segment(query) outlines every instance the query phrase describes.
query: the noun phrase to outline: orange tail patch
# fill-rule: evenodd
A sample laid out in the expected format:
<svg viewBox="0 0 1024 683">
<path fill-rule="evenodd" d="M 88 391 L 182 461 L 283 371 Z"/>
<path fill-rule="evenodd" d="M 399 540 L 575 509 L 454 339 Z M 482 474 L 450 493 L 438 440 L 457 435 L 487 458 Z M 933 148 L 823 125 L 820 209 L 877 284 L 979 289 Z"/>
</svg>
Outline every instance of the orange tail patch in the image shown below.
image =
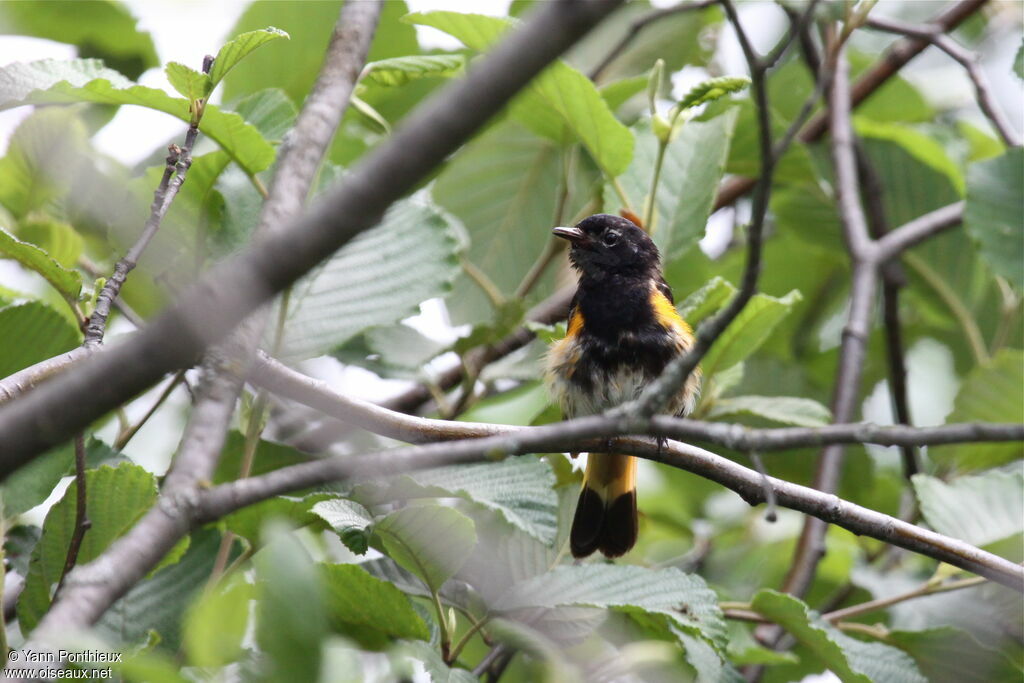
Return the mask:
<svg viewBox="0 0 1024 683">
<path fill-rule="evenodd" d="M 636 458 L 630 456 L 609 454 L 590 454 L 586 474 L 574 518 L 570 536 L 570 546 L 573 557 L 584 558 L 599 549 L 606 557 L 618 557 L 629 551 L 636 544 L 638 529 L 635 482 L 637 463 Z"/>
</svg>

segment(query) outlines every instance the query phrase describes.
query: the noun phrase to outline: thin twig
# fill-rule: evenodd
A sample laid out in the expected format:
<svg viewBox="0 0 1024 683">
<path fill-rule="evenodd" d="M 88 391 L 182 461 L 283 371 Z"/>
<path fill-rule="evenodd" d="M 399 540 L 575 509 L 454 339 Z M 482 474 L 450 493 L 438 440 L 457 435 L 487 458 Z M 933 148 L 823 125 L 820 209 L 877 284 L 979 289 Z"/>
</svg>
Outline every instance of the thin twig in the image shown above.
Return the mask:
<svg viewBox="0 0 1024 683">
<path fill-rule="evenodd" d="M 767 86 L 767 72 L 793 41 L 797 31 L 789 31 L 766 59 L 758 56 L 741 24 L 732 0 L 722 0 L 721 4 L 734 28 L 751 72 L 751 77 L 758 121 L 761 167 L 754 193 L 751 222 L 747 230 L 747 259 L 740 289 L 727 306 L 698 329 L 695 341 L 689 352 L 669 363 L 659 378 L 648 387 L 634 404 L 623 409 L 632 416 L 649 417 L 661 409 L 686 381 L 715 341 L 739 314 L 756 292 L 761 267 L 762 235 L 767 212 L 774 170 L 783 149 L 776 149 L 773 142 Z M 818 0 L 811 0 L 804 12 L 805 18 L 814 12 Z"/>
<path fill-rule="evenodd" d="M 939 25 L 915 25 L 893 19 L 878 17 L 868 17 L 866 24 L 869 28 L 925 40 L 947 54 L 964 68 L 974 87 L 978 103 L 980 107 L 1007 146 L 1018 147 L 1022 144 L 1020 136 L 993 98 L 990 85 L 979 65 L 977 56 L 946 35 L 943 27 Z"/>
<path fill-rule="evenodd" d="M 74 530 L 69 545 L 62 573 L 55 594 L 59 594 L 70 571 L 76 566 L 79 552 L 86 533 L 91 526 L 87 511 L 86 458 L 86 453 L 84 441 L 84 434 L 78 434 L 74 439 L 75 465 L 76 503 L 75 523 Z"/>
<path fill-rule="evenodd" d="M 906 601 L 935 594 L 963 589 L 983 584 L 988 580 L 983 577 L 971 577 L 945 583 L 938 583 L 928 582 L 919 587 L 903 593 L 862 603 L 823 614 L 822 618 L 828 621 L 835 622 L 876 611 Z"/>
<path fill-rule="evenodd" d="M 182 370 L 177 373 L 172 378 L 161 394 L 146 413 L 134 424 L 127 429 L 122 431 L 116 438 L 113 444 L 114 450 L 122 450 L 125 446 L 146 423 L 167 399 L 180 382 L 184 380 L 186 371 Z"/>
<path fill-rule="evenodd" d="M 719 0 L 700 0 L 695 2 L 683 2 L 671 7 L 654 10 L 638 18 L 631 23 L 626 33 L 590 73 L 589 78 L 593 81 L 598 81 L 604 71 L 637 37 L 645 28 L 662 19 L 684 12 L 705 9 L 716 4 Z"/>
</svg>

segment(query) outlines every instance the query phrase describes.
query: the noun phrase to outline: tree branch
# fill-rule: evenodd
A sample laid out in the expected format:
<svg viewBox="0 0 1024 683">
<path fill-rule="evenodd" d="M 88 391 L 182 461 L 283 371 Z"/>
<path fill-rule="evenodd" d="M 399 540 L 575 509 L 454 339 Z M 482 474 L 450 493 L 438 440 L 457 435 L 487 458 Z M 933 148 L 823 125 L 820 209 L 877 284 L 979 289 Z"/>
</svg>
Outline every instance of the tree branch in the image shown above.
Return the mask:
<svg viewBox="0 0 1024 683">
<path fill-rule="evenodd" d="M 835 68 L 829 92 L 829 109 L 832 140 L 831 148 L 835 173 L 835 186 L 844 239 L 853 264 L 850 309 L 843 333 L 832 402 L 833 419 L 837 422 L 850 422 L 857 410 L 867 342 L 871 329 L 871 315 L 877 288 L 877 270 L 872 243 L 861 206 L 853 139 L 848 71 L 844 45 L 837 43 Z M 824 541 L 827 525 L 817 518 L 807 518 L 804 523 L 791 567 L 783 583 L 783 590 L 800 598 L 805 594 L 813 580 L 819 562 L 825 551 Z M 818 490 L 831 494 L 837 491 L 844 452 L 842 444 L 830 444 L 820 454 L 812 485 Z"/>
<path fill-rule="evenodd" d="M 961 224 L 965 202 L 960 201 L 943 207 L 921 216 L 886 234 L 874 243 L 872 257 L 877 263 L 882 264 L 896 257 L 909 248 L 943 231 Z"/>
<path fill-rule="evenodd" d="M 693 346 L 686 354 L 670 362 L 657 380 L 650 385 L 633 405 L 623 407 L 630 415 L 649 417 L 663 408 L 684 384 L 715 341 L 739 314 L 756 292 L 761 267 L 762 235 L 768 207 L 774 168 L 784 149 L 775 147 L 773 143 L 766 78 L 767 72 L 777 61 L 799 32 L 791 29 L 766 58 L 758 57 L 741 23 L 732 0 L 721 0 L 721 4 L 734 27 L 750 70 L 758 121 L 761 168 L 754 192 L 751 222 L 747 229 L 747 260 L 740 289 L 726 307 L 698 329 Z M 817 0 L 810 0 L 800 22 L 807 21 L 817 5 Z"/>
<path fill-rule="evenodd" d="M 627 32 L 594 69 L 588 75 L 592 81 L 598 81 L 604 71 L 637 37 L 645 28 L 662 19 L 684 12 L 696 10 L 702 10 L 717 4 L 720 0 L 696 0 L 692 2 L 681 2 L 674 6 L 654 10 L 635 19 L 630 25 Z"/>
<path fill-rule="evenodd" d="M 582 0 L 543 4 L 526 25 L 512 33 L 462 79 L 453 82 L 411 114 L 393 136 L 347 174 L 338 187 L 303 216 L 276 234 L 263 238 L 217 266 L 144 329 L 115 349 L 104 350 L 82 363 L 75 373 L 65 373 L 21 399 L 0 409 L 0 441 L 6 446 L 0 460 L 0 477 L 5 477 L 36 454 L 58 443 L 104 413 L 145 389 L 165 374 L 191 364 L 198 353 L 233 329 L 243 318 L 362 231 L 374 225 L 391 202 L 402 196 L 478 129 L 547 64 L 617 6 L 617 2 Z"/>
<path fill-rule="evenodd" d="M 876 91 L 912 59 L 929 46 L 929 40 L 913 38 L 900 41 L 890 47 L 880 59 L 855 82 L 851 95 L 852 106 L 856 107 Z M 929 23 L 946 31 L 954 29 L 984 5 L 989 0 L 962 0 L 944 10 Z M 714 206 L 715 210 L 731 204 L 754 187 L 758 179 L 736 176 L 725 181 L 719 189 Z M 820 113 L 800 131 L 799 138 L 804 143 L 817 142 L 829 129 L 828 114 Z"/>
<path fill-rule="evenodd" d="M 265 314 L 261 311 L 247 318 L 240 327 L 206 356 L 207 375 L 185 430 L 179 450 L 156 505 L 133 528 L 92 563 L 71 574 L 66 586 L 33 634 L 33 639 L 46 643 L 69 624 L 93 623 L 109 606 L 138 582 L 189 529 L 190 510 L 202 489 L 212 477 L 246 372 L 262 333 Z M 281 228 L 281 223 L 295 218 L 302 210 L 320 162 L 347 107 L 354 85 L 367 56 L 381 10 L 381 2 L 346 3 L 341 10 L 320 74 L 281 151 L 270 192 L 263 207 L 255 234 L 256 240 L 272 238 Z M 98 591 L 93 575 L 110 573 L 110 566 L 117 568 Z M 147 548 L 140 552 L 136 546 L 145 543 Z"/>
<path fill-rule="evenodd" d="M 913 25 L 898 20 L 879 17 L 869 17 L 866 25 L 870 28 L 924 40 L 943 51 L 962 66 L 966 71 L 975 89 L 978 104 L 1007 146 L 1018 147 L 1022 144 L 1020 136 L 991 96 L 991 88 L 979 65 L 976 56 L 947 35 L 942 25 Z"/>
</svg>

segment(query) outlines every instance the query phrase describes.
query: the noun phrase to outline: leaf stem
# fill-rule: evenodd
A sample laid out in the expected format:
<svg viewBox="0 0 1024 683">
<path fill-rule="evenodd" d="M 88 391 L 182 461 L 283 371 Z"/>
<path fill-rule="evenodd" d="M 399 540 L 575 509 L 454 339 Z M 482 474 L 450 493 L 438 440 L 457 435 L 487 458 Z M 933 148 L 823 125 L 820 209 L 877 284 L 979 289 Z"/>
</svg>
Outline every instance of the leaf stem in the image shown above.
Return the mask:
<svg viewBox="0 0 1024 683">
<path fill-rule="evenodd" d="M 827 613 L 823 615 L 823 619 L 834 623 L 844 619 L 857 616 L 879 610 L 915 598 L 977 586 L 987 581 L 985 577 L 975 576 L 945 583 L 936 583 L 929 581 L 916 588 L 906 592 L 885 598 L 881 598 Z"/>
<path fill-rule="evenodd" d="M 463 255 L 460 255 L 459 260 L 461 266 L 466 274 L 485 294 L 493 307 L 497 309 L 504 305 L 505 299 L 500 290 L 490 277 Z"/>
<path fill-rule="evenodd" d="M 447 663 L 455 662 L 461 652 L 475 634 L 487 623 L 488 619 L 484 618 L 473 622 L 471 626 L 458 642 L 452 648 Z"/>
<path fill-rule="evenodd" d="M 623 187 L 622 186 L 618 178 L 613 177 L 608 180 L 622 203 L 622 208 L 631 213 L 634 213 L 632 207 Z"/>
<path fill-rule="evenodd" d="M 431 597 L 438 616 L 438 621 L 440 633 L 440 644 L 442 658 L 446 664 L 452 661 L 450 656 L 451 646 L 451 634 L 440 599 L 439 592 L 431 587 Z"/>
<path fill-rule="evenodd" d="M 643 227 L 649 234 L 653 235 L 656 227 L 654 223 L 655 217 L 656 196 L 660 179 L 661 171 L 668 142 L 659 140 L 658 143 L 658 149 L 649 192 L 645 202 L 644 223 Z"/>
</svg>

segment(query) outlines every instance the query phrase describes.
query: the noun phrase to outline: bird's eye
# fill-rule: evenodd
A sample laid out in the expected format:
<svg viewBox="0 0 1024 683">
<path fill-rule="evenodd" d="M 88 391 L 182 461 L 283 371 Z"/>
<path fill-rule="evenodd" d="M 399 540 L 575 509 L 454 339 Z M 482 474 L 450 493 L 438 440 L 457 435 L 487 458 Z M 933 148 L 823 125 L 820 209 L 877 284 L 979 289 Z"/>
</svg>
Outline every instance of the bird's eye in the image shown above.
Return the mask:
<svg viewBox="0 0 1024 683">
<path fill-rule="evenodd" d="M 606 232 L 602 240 L 604 245 L 608 247 L 612 247 L 616 245 L 619 239 L 619 234 L 616 232 Z"/>
</svg>

